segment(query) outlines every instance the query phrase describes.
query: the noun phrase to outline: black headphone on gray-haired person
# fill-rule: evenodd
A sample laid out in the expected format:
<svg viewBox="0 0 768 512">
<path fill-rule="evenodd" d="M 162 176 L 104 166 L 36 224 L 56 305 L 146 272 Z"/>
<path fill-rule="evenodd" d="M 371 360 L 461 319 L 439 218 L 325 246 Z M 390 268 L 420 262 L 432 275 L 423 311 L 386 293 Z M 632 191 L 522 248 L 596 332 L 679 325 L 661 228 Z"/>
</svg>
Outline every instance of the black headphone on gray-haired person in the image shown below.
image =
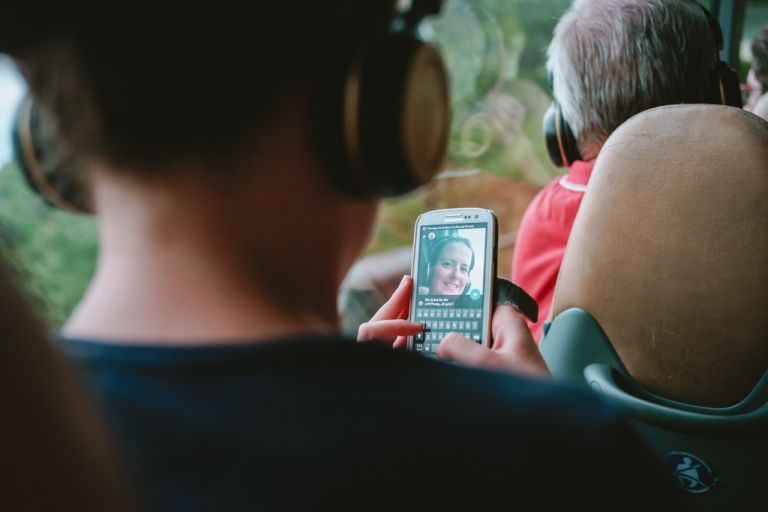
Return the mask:
<svg viewBox="0 0 768 512">
<path fill-rule="evenodd" d="M 317 82 L 313 106 L 318 149 L 325 159 L 333 182 L 346 196 L 360 199 L 400 195 L 428 182 L 441 169 L 447 145 L 450 116 L 448 84 L 445 67 L 436 48 L 418 36 L 418 27 L 425 17 L 439 14 L 443 0 L 413 0 L 409 10 L 397 16 L 385 31 L 371 36 L 360 48 L 331 48 L 343 54 Z M 91 207 L 83 181 L 53 127 L 29 95 L 18 108 L 13 130 L 13 137 L 17 164 L 34 190 L 40 193 L 48 204 L 68 211 L 89 212 Z"/>
<path fill-rule="evenodd" d="M 568 167 L 574 162 L 582 159 L 577 139 L 568 123 L 563 116 L 560 103 L 554 100 L 544 115 L 543 122 L 543 127 L 546 144 L 549 156 L 553 163 L 559 167 Z M 554 80 L 550 77 L 550 86 L 551 88 Z"/>
<path fill-rule="evenodd" d="M 553 101 L 546 113 L 543 120 L 543 129 L 548 153 L 553 163 L 559 167 L 568 167 L 575 161 L 582 159 L 577 138 L 563 115 L 559 102 Z M 709 25 L 711 34 L 715 44 L 716 52 L 715 64 L 712 70 L 712 80 L 716 87 L 717 95 L 711 99 L 711 103 L 731 106 L 739 108 L 743 107 L 738 76 L 735 70 L 719 58 L 724 45 L 721 28 L 716 18 L 701 4 L 694 2 L 703 11 Z M 550 89 L 554 91 L 554 81 L 556 77 L 550 74 L 549 79 Z"/>
</svg>

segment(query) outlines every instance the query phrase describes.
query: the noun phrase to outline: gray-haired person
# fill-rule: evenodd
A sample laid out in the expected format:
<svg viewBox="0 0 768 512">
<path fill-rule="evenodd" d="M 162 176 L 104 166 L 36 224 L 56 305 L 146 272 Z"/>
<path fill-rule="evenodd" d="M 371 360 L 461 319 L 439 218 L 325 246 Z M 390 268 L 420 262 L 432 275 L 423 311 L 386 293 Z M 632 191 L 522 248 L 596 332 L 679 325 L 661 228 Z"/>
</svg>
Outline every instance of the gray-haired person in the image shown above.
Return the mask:
<svg viewBox="0 0 768 512">
<path fill-rule="evenodd" d="M 535 339 L 540 340 L 543 323 L 548 317 L 556 280 L 572 225 L 588 183 L 594 162 L 608 136 L 627 119 L 640 112 L 658 106 L 682 103 L 721 103 L 720 86 L 714 72 L 719 61 L 716 23 L 697 2 L 690 0 L 577 0 L 558 22 L 548 52 L 548 66 L 555 101 L 572 134 L 577 157 L 567 163 L 568 173 L 554 179 L 533 200 L 523 217 L 518 233 L 512 265 L 512 278 L 539 302 L 539 322 L 530 325 Z"/>
</svg>

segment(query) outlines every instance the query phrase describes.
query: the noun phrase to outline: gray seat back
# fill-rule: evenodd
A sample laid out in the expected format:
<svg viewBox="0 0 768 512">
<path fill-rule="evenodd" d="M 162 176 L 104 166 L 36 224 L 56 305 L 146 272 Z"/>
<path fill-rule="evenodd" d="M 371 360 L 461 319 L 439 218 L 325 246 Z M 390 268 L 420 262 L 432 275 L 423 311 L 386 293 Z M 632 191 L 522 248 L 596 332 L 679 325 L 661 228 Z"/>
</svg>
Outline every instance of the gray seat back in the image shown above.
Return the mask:
<svg viewBox="0 0 768 512">
<path fill-rule="evenodd" d="M 768 124 L 756 116 L 736 108 L 707 105 L 679 105 L 652 109 L 633 117 L 611 135 L 600 153 L 570 237 L 556 287 L 550 324 L 540 348 L 555 378 L 565 379 L 591 388 L 624 407 L 687 491 L 693 495 L 699 508 L 716 510 L 768 503 L 768 491 L 763 483 L 768 475 L 764 462 L 768 456 L 768 205 Z"/>
<path fill-rule="evenodd" d="M 540 349 L 555 378 L 588 388 L 623 408 L 637 428 L 649 443 L 683 490 L 688 491 L 694 510 L 750 510 L 756 505 L 768 503 L 768 488 L 764 484 L 768 471 L 765 466 L 768 455 L 768 371 L 764 374 L 755 386 L 740 402 L 728 407 L 704 407 L 676 401 L 655 395 L 642 387 L 629 375 L 602 329 L 593 317 L 581 309 L 574 308 L 559 314 L 550 326 Z"/>
</svg>

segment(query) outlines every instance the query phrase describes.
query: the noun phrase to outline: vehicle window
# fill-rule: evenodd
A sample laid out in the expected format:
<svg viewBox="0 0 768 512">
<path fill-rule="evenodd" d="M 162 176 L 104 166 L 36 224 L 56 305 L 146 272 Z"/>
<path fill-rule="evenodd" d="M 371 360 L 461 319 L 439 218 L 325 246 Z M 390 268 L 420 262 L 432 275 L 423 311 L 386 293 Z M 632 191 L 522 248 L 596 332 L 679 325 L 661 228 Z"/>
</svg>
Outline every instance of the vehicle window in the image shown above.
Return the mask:
<svg viewBox="0 0 768 512">
<path fill-rule="evenodd" d="M 499 219 L 499 275 L 508 277 L 518 223 L 526 207 L 541 187 L 560 172 L 548 159 L 540 124 L 551 99 L 545 66 L 546 48 L 558 18 L 569 5 L 570 0 L 453 0 L 446 2 L 439 17 L 424 24 L 421 32 L 439 46 L 449 71 L 452 108 L 451 135 L 443 172 L 431 183 L 404 197 L 385 200 L 367 255 L 411 247 L 414 220 L 421 212 L 442 208 L 478 206 L 495 210 Z M 16 105 L 25 88 L 9 58 L 0 55 L 0 248 L 52 327 L 59 327 L 75 305 L 95 267 L 96 251 L 95 223 L 91 218 L 52 210 L 28 189 L 11 161 L 9 126 Z M 768 21 L 768 0 L 747 1 L 741 52 L 743 80 L 750 61 L 749 43 L 754 32 Z M 708 7 L 710 0 L 699 0 Z"/>
<path fill-rule="evenodd" d="M 405 197 L 385 201 L 368 254 L 411 245 L 414 221 L 420 212 L 442 208 L 477 206 L 495 210 L 499 218 L 500 230 L 499 274 L 508 276 L 517 226 L 527 205 L 541 187 L 559 172 L 548 158 L 541 126 L 543 116 L 551 101 L 545 64 L 547 47 L 557 20 L 570 4 L 569 0 L 455 0 L 446 2 L 438 19 L 425 24 L 423 32 L 440 47 L 449 71 L 453 113 L 449 148 L 443 171 L 434 182 Z"/>
<path fill-rule="evenodd" d="M 508 275 L 516 229 L 525 207 L 540 188 L 559 171 L 548 160 L 541 130 L 541 119 L 550 102 L 545 63 L 545 50 L 558 17 L 569 5 L 569 0 L 453 0 L 446 2 L 439 17 L 423 26 L 424 36 L 433 40 L 442 50 L 450 75 L 453 114 L 450 143 L 443 172 L 436 181 L 405 197 L 385 201 L 368 254 L 410 246 L 414 221 L 419 213 L 432 209 L 465 206 L 480 206 L 496 210 L 500 221 L 499 273 Z M 10 126 L 13 113 L 25 87 L 9 58 L 0 56 L 0 249 L 52 328 L 59 327 L 78 301 L 94 268 L 97 250 L 95 224 L 92 218 L 50 209 L 29 190 L 11 160 Z"/>
<path fill-rule="evenodd" d="M 768 23 L 768 0 L 748 0 L 746 4 L 743 29 L 739 52 L 741 64 L 739 77 L 743 83 L 752 61 L 751 44 L 752 38 L 759 29 Z"/>
<path fill-rule="evenodd" d="M 56 329 L 61 325 L 79 300 L 94 269 L 97 251 L 95 222 L 92 218 L 54 210 L 46 206 L 38 196 L 32 193 L 12 161 L 10 127 L 18 103 L 27 88 L 9 57 L 0 55 L 0 251 L 9 265 L 13 274 L 26 290 L 43 318 L 51 328 Z"/>
</svg>

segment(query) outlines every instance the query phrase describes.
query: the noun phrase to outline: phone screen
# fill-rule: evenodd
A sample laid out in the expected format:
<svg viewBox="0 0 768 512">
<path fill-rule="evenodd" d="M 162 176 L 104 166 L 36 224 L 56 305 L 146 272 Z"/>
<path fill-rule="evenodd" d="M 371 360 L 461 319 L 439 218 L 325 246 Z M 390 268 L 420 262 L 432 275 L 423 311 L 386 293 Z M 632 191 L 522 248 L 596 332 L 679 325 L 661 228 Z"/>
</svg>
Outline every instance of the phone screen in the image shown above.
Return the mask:
<svg viewBox="0 0 768 512">
<path fill-rule="evenodd" d="M 442 339 L 448 332 L 457 332 L 479 343 L 484 343 L 484 307 L 486 296 L 491 291 L 485 289 L 488 256 L 486 250 L 490 228 L 487 222 L 468 222 L 451 226 L 441 225 L 422 225 L 418 234 L 420 238 L 418 248 L 413 315 L 413 321 L 425 323 L 425 331 L 414 336 L 413 347 L 416 352 L 434 352 Z"/>
</svg>

